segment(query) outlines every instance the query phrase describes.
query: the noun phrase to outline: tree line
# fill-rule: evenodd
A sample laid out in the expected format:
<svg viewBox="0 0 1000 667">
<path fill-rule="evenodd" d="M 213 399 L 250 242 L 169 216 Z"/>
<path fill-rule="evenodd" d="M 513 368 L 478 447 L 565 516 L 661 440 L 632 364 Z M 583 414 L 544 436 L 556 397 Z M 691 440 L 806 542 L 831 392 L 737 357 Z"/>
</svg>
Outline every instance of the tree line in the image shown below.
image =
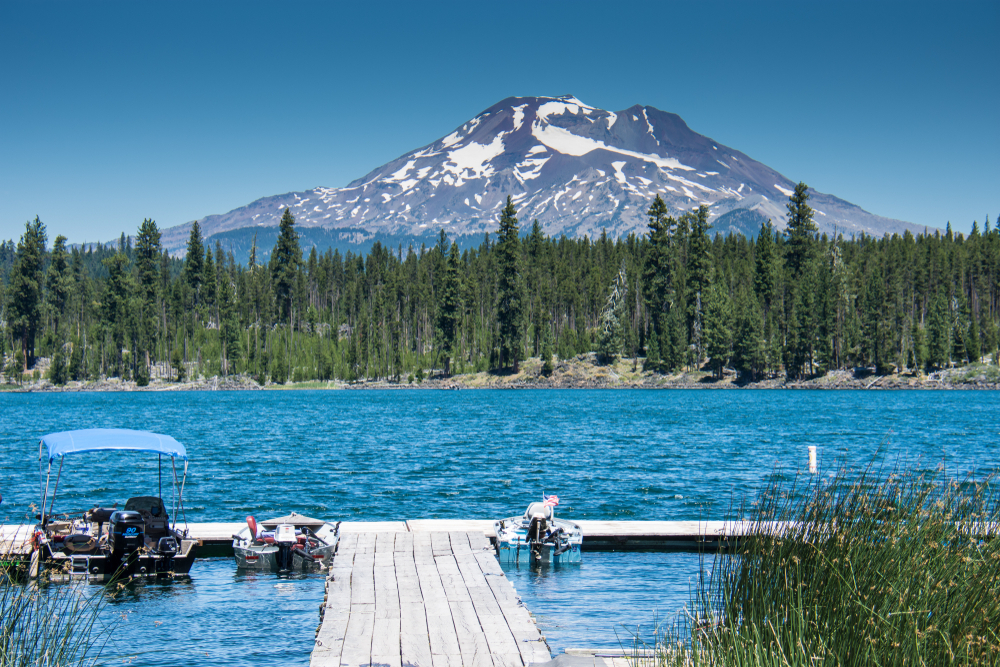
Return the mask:
<svg viewBox="0 0 1000 667">
<path fill-rule="evenodd" d="M 267 262 L 259 261 L 256 241 L 245 265 L 217 242 L 211 248 L 194 222 L 183 259 L 173 258 L 162 247 L 157 223 L 146 218 L 135 233 L 109 246 L 70 247 L 61 235 L 49 247 L 45 225 L 38 218 L 28 223 L 18 243 L 0 242 L 0 349 L 8 382 L 33 369 L 38 357 L 49 357 L 52 382 L 118 377 L 147 385 L 153 366 L 164 368 L 178 381 L 192 370 L 206 377 L 242 374 L 263 382 L 381 379 L 392 381 L 421 380 L 425 373 L 517 372 L 522 359 L 541 356 L 544 372 L 551 372 L 553 360 L 595 351 L 604 363 L 623 358 L 654 372 L 704 369 L 720 377 L 731 368 L 747 381 L 779 376 L 798 379 L 835 369 L 867 367 L 878 373 L 936 369 L 996 356 L 1000 315 L 1000 229 L 974 224 L 970 235 L 946 233 L 843 237 L 818 234 L 804 183 L 789 197 L 787 229 L 778 232 L 768 220 L 755 237 L 712 234 L 707 207 L 673 216 L 659 196 L 649 205 L 647 233 L 618 239 L 546 237 L 537 221 L 523 234 L 509 197 L 496 234 L 462 252 L 443 230 L 433 247 L 390 248 L 376 242 L 367 255 L 312 248 L 304 255 L 291 213 L 284 211 L 276 244 Z"/>
</svg>

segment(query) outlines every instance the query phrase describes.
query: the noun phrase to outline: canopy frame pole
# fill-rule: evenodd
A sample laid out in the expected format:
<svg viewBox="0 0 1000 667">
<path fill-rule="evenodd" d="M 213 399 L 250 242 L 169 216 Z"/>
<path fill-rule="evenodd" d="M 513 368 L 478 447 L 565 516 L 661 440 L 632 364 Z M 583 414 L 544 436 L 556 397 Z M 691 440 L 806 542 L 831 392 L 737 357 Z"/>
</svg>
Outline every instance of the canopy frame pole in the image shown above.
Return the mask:
<svg viewBox="0 0 1000 667">
<path fill-rule="evenodd" d="M 171 457 L 171 463 L 173 474 L 173 491 L 172 495 L 173 513 L 173 521 L 172 530 L 176 530 L 177 506 L 177 484 L 176 457 Z"/>
<path fill-rule="evenodd" d="M 158 454 L 158 497 L 162 500 L 162 454 Z"/>
<path fill-rule="evenodd" d="M 181 482 L 179 497 L 179 503 L 181 510 L 182 515 L 185 521 L 185 524 L 187 527 L 186 512 L 183 505 L 183 494 L 186 481 L 186 477 L 188 468 L 189 461 L 185 458 L 183 476 Z M 176 512 L 175 514 L 175 527 L 176 525 Z"/>
<path fill-rule="evenodd" d="M 40 519 L 44 528 L 46 522 L 45 507 L 51 470 L 51 457 L 48 462 L 48 470 L 46 474 L 44 487 L 42 487 L 42 453 L 43 441 L 40 441 L 39 446 L 39 474 L 41 502 L 39 510 L 41 516 Z"/>
<path fill-rule="evenodd" d="M 65 459 L 63 456 L 60 460 L 60 464 L 54 489 L 50 500 L 50 504 L 49 511 L 43 524 L 47 524 L 47 520 L 52 513 L 55 498 L 58 488 L 59 482 L 61 478 L 61 473 Z M 42 509 L 44 513 L 44 505 Z"/>
</svg>

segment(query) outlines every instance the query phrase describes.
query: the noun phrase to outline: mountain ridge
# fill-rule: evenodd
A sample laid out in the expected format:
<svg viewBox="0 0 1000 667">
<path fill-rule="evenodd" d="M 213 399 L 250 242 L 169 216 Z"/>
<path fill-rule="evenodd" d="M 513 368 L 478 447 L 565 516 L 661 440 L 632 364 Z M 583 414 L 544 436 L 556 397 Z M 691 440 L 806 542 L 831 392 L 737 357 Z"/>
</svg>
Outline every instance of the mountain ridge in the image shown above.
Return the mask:
<svg viewBox="0 0 1000 667">
<path fill-rule="evenodd" d="M 569 95 L 560 97 L 510 97 L 494 104 L 444 137 L 406 153 L 341 188 L 321 187 L 262 198 L 224 214 L 206 216 L 200 222 L 205 239 L 244 238 L 253 231 L 276 227 L 285 207 L 291 210 L 308 244 L 364 249 L 377 240 L 410 243 L 432 242 L 442 229 L 465 246 L 496 229 L 500 210 L 509 194 L 523 223 L 538 219 L 545 234 L 595 237 L 604 231 L 615 237 L 646 232 L 645 212 L 656 195 L 663 197 L 673 215 L 706 204 L 718 232 L 748 234 L 750 221 L 771 219 L 779 230 L 785 227 L 785 201 L 796 183 L 771 168 L 690 129 L 680 115 L 637 104 L 618 112 L 598 110 Z M 837 197 L 810 189 L 810 199 L 820 231 L 850 234 L 919 233 L 924 227 L 875 215 Z M 174 254 L 182 254 L 192 222 L 163 230 L 163 245 Z"/>
</svg>

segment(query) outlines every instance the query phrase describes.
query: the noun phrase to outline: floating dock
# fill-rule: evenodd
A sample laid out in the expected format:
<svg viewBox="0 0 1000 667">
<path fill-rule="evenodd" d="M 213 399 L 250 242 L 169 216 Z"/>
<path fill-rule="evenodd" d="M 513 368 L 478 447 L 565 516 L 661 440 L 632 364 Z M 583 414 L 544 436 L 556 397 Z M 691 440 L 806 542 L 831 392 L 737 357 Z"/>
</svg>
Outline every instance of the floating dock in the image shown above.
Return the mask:
<svg viewBox="0 0 1000 667">
<path fill-rule="evenodd" d="M 362 667 L 522 667 L 552 659 L 542 636 L 496 560 L 493 548 L 482 530 L 410 532 L 405 529 L 392 532 L 343 532 L 328 577 L 320 624 L 310 662 L 311 667 Z"/>
<path fill-rule="evenodd" d="M 738 522 L 712 521 L 600 521 L 583 520 L 577 521 L 583 532 L 583 551 L 693 551 L 714 552 L 729 546 L 745 532 L 750 524 Z M 400 533 L 453 532 L 480 533 L 492 543 L 496 540 L 492 520 L 425 519 L 419 520 L 364 522 L 341 522 L 338 527 L 342 535 L 357 533 Z M 189 538 L 198 542 L 197 558 L 233 556 L 232 545 L 233 536 L 246 526 L 243 522 L 224 523 L 188 523 Z M 26 543 L 31 534 L 31 526 L 1 525 L 0 530 L 0 554 L 15 554 L 28 549 Z"/>
</svg>

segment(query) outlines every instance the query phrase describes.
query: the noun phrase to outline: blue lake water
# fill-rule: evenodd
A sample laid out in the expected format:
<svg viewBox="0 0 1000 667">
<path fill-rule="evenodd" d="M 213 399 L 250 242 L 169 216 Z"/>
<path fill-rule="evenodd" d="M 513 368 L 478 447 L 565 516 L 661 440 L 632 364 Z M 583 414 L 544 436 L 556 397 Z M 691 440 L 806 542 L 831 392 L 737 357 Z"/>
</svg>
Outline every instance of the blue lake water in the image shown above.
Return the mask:
<svg viewBox="0 0 1000 667">
<path fill-rule="evenodd" d="M 561 496 L 560 515 L 577 519 L 731 519 L 735 504 L 775 477 L 787 478 L 806 467 L 808 445 L 817 445 L 823 476 L 842 464 L 860 468 L 877 453 L 929 471 L 942 465 L 951 475 L 983 474 L 1000 466 L 1000 394 L 992 392 L 915 392 L 533 390 L 529 391 L 409 391 L 0 394 L 0 520 L 19 523 L 39 499 L 38 439 L 47 432 L 92 427 L 138 428 L 171 434 L 187 446 L 191 461 L 184 495 L 189 521 L 241 521 L 248 513 L 261 517 L 295 511 L 333 520 L 392 520 L 423 518 L 495 518 L 518 513 L 543 491 Z M 266 660 L 270 650 L 285 652 L 280 664 L 307 664 L 322 594 L 322 579 L 240 578 L 227 560 L 198 561 L 189 580 L 144 588 L 108 607 L 126 614 L 116 633 L 116 646 L 128 646 L 137 664 L 176 664 L 178 658 L 155 644 L 181 638 L 192 647 L 187 664 L 245 664 L 250 656 Z M 685 554 L 587 554 L 582 567 L 507 573 L 555 650 L 575 645 L 616 646 L 629 628 L 671 618 L 687 600 L 689 582 L 698 574 L 698 557 Z M 107 505 L 156 490 L 157 458 L 118 454 L 85 454 L 66 459 L 55 511 Z M 169 505 L 169 466 L 165 464 L 164 497 Z"/>
</svg>

